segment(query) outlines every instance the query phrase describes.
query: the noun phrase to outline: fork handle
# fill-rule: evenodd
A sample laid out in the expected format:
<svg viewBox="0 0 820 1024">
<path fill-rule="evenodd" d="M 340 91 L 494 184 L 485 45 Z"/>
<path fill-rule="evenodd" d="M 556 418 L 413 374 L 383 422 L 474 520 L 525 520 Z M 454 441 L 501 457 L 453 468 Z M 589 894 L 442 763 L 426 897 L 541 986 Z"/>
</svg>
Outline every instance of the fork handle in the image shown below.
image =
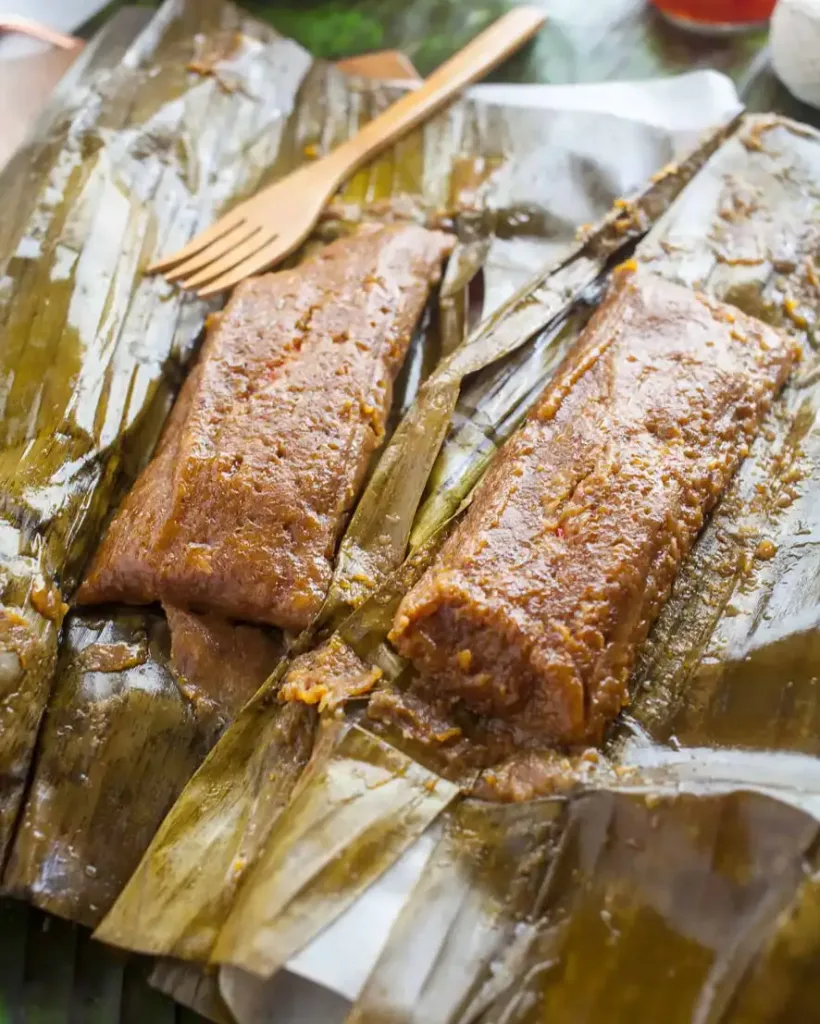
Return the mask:
<svg viewBox="0 0 820 1024">
<path fill-rule="evenodd" d="M 508 12 L 437 69 L 416 89 L 400 98 L 382 113 L 362 127 L 355 136 L 335 149 L 325 159 L 333 164 L 336 170 L 335 181 L 338 186 L 369 159 L 444 106 L 468 85 L 483 77 L 535 35 L 547 18 L 542 9 L 524 6 Z"/>
</svg>

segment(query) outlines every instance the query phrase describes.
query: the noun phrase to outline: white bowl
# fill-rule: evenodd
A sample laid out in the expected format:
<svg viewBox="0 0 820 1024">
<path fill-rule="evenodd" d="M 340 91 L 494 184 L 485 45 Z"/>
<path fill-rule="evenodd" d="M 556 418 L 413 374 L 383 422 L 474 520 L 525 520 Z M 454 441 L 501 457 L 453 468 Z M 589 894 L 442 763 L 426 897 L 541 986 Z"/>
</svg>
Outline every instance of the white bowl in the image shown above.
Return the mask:
<svg viewBox="0 0 820 1024">
<path fill-rule="evenodd" d="M 772 16 L 770 37 L 773 65 L 778 76 L 794 96 L 809 104 L 820 108 L 820 0 L 780 0 Z"/>
</svg>

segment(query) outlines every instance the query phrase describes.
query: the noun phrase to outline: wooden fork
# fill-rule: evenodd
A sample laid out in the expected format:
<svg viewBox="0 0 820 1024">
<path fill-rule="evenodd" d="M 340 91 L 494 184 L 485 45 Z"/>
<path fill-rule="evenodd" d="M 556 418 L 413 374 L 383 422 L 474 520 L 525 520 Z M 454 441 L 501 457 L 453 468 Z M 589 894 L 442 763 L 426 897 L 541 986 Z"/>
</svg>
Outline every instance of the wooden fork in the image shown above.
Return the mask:
<svg viewBox="0 0 820 1024">
<path fill-rule="evenodd" d="M 505 15 L 434 72 L 418 89 L 408 93 L 367 124 L 352 138 L 321 159 L 303 167 L 239 205 L 174 254 L 150 266 L 148 273 L 164 272 L 167 278 L 206 296 L 237 285 L 239 281 L 272 266 L 295 250 L 308 236 L 328 199 L 362 164 L 445 105 L 462 90 L 499 64 L 536 33 L 546 19 L 543 11 L 532 7 L 517 7 Z"/>
</svg>

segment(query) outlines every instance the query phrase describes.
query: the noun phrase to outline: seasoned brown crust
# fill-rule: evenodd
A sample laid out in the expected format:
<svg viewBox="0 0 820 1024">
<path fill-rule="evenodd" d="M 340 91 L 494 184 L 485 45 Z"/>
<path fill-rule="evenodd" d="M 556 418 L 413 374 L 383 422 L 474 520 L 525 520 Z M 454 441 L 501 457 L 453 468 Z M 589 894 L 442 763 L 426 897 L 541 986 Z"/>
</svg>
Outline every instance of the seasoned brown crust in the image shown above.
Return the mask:
<svg viewBox="0 0 820 1024">
<path fill-rule="evenodd" d="M 134 484 L 108 531 L 76 596 L 78 604 L 117 602 L 129 604 L 149 604 L 158 599 L 157 576 L 160 563 L 155 546 L 157 537 L 168 517 L 172 500 L 174 468 L 178 458 L 181 433 L 190 411 L 194 395 L 199 385 L 200 367 L 197 363 L 188 375 L 169 415 L 152 460 Z"/>
<path fill-rule="evenodd" d="M 164 447 L 137 483 L 109 529 L 77 598 L 82 603 L 163 601 L 290 629 L 304 628 L 318 612 L 329 585 L 335 548 L 346 516 L 358 492 L 372 454 L 383 437 L 395 377 L 400 368 L 416 322 L 452 242 L 448 236 L 413 225 L 396 225 L 336 242 L 299 268 L 244 281 L 206 340 L 193 384 L 187 387 Z"/>
<path fill-rule="evenodd" d="M 522 430 L 511 439 L 479 487 L 469 510 L 429 571 L 400 604 L 391 637 L 400 652 L 411 659 L 437 694 L 457 696 L 478 712 L 503 718 L 524 734 L 549 743 L 599 742 L 605 727 L 625 703 L 636 652 L 667 597 L 679 565 L 741 459 L 797 354 L 787 337 L 761 323 L 657 277 L 622 271 L 603 305 Z"/>
</svg>

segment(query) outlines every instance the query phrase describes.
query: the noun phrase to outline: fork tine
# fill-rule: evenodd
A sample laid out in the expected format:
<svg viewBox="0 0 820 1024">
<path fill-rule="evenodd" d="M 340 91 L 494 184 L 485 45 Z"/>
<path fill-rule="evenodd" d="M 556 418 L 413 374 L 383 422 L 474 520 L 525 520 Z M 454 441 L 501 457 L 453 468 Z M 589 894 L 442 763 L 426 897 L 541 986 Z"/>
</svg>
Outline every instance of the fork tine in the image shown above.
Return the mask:
<svg viewBox="0 0 820 1024">
<path fill-rule="evenodd" d="M 263 232 L 261 228 L 255 231 L 246 241 L 232 249 L 223 257 L 210 264 L 198 273 L 186 277 L 179 282 L 183 288 L 196 289 L 212 280 L 229 271 L 246 259 L 252 256 L 275 240 L 277 236 L 275 232 Z"/>
<path fill-rule="evenodd" d="M 245 222 L 245 216 L 241 211 L 243 207 L 238 207 L 234 212 L 219 220 L 208 228 L 198 234 L 186 245 L 178 251 L 151 264 L 147 269 L 147 274 L 160 273 L 197 254 L 207 247 L 233 232 Z"/>
<path fill-rule="evenodd" d="M 164 276 L 171 282 L 182 281 L 206 269 L 209 265 L 218 260 L 230 257 L 233 251 L 256 239 L 257 248 L 261 243 L 258 237 L 263 229 L 258 225 L 244 224 L 238 229 L 225 236 L 198 254 L 166 271 Z M 267 238 L 267 234 L 262 237 Z M 229 265 L 234 265 L 235 261 Z"/>
<path fill-rule="evenodd" d="M 297 237 L 289 243 L 278 242 L 278 235 L 272 241 L 237 265 L 233 269 L 211 281 L 203 288 L 199 289 L 197 294 L 202 298 L 208 297 L 224 290 L 231 288 L 244 279 L 264 270 L 283 259 L 296 249 L 302 240 L 302 236 Z"/>
</svg>

